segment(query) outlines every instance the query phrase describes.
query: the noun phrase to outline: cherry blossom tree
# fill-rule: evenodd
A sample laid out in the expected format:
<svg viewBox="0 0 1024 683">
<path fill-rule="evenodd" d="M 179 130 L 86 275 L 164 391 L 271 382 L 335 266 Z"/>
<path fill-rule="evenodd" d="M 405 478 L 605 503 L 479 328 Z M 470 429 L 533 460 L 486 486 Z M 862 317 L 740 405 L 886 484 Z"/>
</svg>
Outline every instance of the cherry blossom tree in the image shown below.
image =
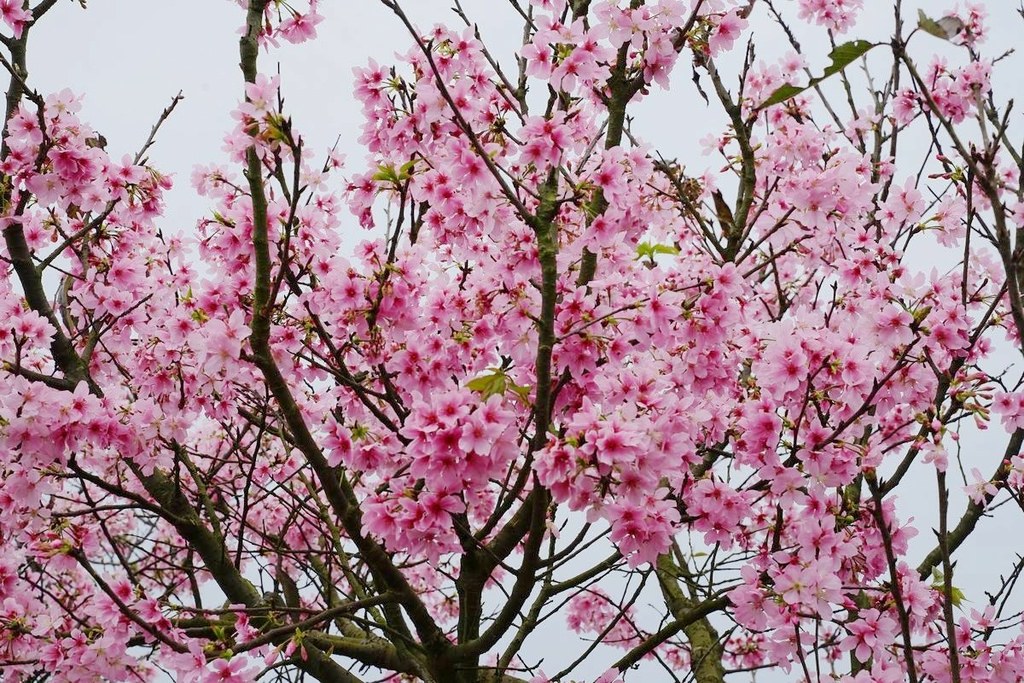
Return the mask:
<svg viewBox="0 0 1024 683">
<path fill-rule="evenodd" d="M 161 221 L 168 179 L 148 155 L 174 100 L 136 154 L 117 159 L 81 115 L 80 92 L 38 93 L 28 76 L 30 34 L 48 13 L 75 9 L 56 0 L 0 0 L 0 62 L 9 76 L 0 164 L 0 674 L 6 681 L 417 681 L 447 683 L 780 680 L 1007 682 L 1024 679 L 1024 634 L 1014 588 L 1024 564 L 1013 534 L 984 586 L 964 586 L 956 562 L 981 527 L 1019 528 L 1024 501 L 1024 397 L 1019 358 L 1024 320 L 1024 194 L 1019 114 L 991 83 L 1018 66 L 985 46 L 989 23 L 1021 20 L 1010 6 L 953 5 L 917 14 L 899 0 L 885 8 L 884 38 L 860 0 L 509 0 L 497 4 L 523 39 L 515 55 L 493 53 L 458 0 L 447 25 L 418 26 L 399 0 L 380 0 L 409 38 L 394 66 L 370 62 L 355 74 L 368 165 L 309 147 L 285 106 L 273 53 L 280 43 L 313 41 L 322 18 L 317 0 L 242 0 L 238 107 L 225 120 L 227 154 L 200 159 L 190 181 L 210 210 L 193 230 Z M 666 157 L 644 133 L 637 105 L 670 86 L 689 102 L 669 136 L 687 136 L 690 117 L 720 121 L 699 163 Z"/>
</svg>

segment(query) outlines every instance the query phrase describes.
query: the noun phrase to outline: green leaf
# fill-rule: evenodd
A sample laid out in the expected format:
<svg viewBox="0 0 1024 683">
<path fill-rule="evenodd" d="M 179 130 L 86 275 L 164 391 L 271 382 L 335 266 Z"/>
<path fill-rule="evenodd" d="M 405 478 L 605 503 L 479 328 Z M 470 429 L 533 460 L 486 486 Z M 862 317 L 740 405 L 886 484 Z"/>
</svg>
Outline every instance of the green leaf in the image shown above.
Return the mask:
<svg viewBox="0 0 1024 683">
<path fill-rule="evenodd" d="M 471 390 L 480 393 L 483 400 L 487 399 L 494 395 L 504 395 L 509 385 L 507 375 L 500 369 L 489 374 L 480 376 L 469 381 L 466 386 Z"/>
<path fill-rule="evenodd" d="M 770 97 L 761 104 L 761 109 L 781 103 L 817 85 L 834 74 L 838 73 L 878 45 L 864 40 L 855 40 L 837 46 L 830 54 L 831 64 L 826 68 L 821 76 L 811 79 L 807 85 L 802 87 L 786 84 L 775 90 Z"/>
<path fill-rule="evenodd" d="M 390 165 L 382 165 L 378 167 L 378 171 L 373 175 L 372 180 L 379 182 L 399 183 L 399 177 L 394 167 Z"/>
<path fill-rule="evenodd" d="M 511 381 L 503 368 L 493 369 L 490 374 L 485 374 L 468 381 L 466 385 L 470 390 L 480 393 L 482 399 L 486 400 L 494 395 L 505 395 L 507 391 L 511 391 L 525 403 L 529 403 L 530 387 L 518 385 Z"/>
<path fill-rule="evenodd" d="M 412 176 L 416 165 L 416 160 L 414 159 L 403 164 L 396 170 L 393 165 L 380 165 L 377 172 L 372 177 L 373 181 L 382 182 L 398 185 Z"/>
<path fill-rule="evenodd" d="M 234 221 L 230 220 L 215 210 L 213 213 L 214 219 L 217 223 L 224 225 L 228 227 L 234 227 Z"/>
<path fill-rule="evenodd" d="M 647 242 L 642 242 L 637 247 L 637 255 L 638 259 L 647 258 L 654 258 L 654 256 L 661 254 L 672 255 L 676 255 L 680 253 L 680 249 L 676 246 L 665 244 L 654 244 Z"/>
<path fill-rule="evenodd" d="M 811 86 L 801 87 L 796 86 L 787 83 L 775 90 L 771 96 L 761 104 L 761 108 L 763 108 L 781 103 L 794 97 L 803 92 Z"/>
<path fill-rule="evenodd" d="M 414 159 L 409 161 L 402 165 L 399 169 L 398 176 L 400 180 L 407 180 L 412 176 L 415 169 L 416 164 L 416 160 Z"/>
<path fill-rule="evenodd" d="M 919 9 L 918 18 L 918 27 L 927 33 L 943 40 L 949 41 L 960 33 L 965 28 L 963 22 L 959 19 L 953 16 L 946 16 L 938 20 L 932 19 L 925 14 L 924 11 Z"/>
<path fill-rule="evenodd" d="M 860 40 L 856 40 L 837 46 L 830 54 L 833 63 L 825 70 L 821 80 L 837 73 L 845 68 L 850 64 L 864 55 L 876 45 L 868 41 Z"/>
<path fill-rule="evenodd" d="M 944 592 L 945 588 L 943 572 L 934 567 L 931 578 L 932 582 L 931 587 L 938 592 Z M 950 601 L 954 607 L 960 607 L 962 602 L 966 600 L 966 596 L 960 589 L 955 586 L 950 586 Z"/>
<path fill-rule="evenodd" d="M 509 382 L 508 388 L 516 394 L 525 404 L 529 404 L 529 397 L 530 391 L 529 387 L 515 384 L 516 383 Z"/>
<path fill-rule="evenodd" d="M 918 16 L 918 27 L 922 30 L 932 35 L 943 39 L 947 39 L 945 31 L 937 22 L 926 15 L 923 10 L 919 9 Z"/>
<path fill-rule="evenodd" d="M 265 134 L 268 140 L 288 143 L 290 136 L 289 131 L 290 125 L 290 121 L 279 114 L 269 112 L 265 118 L 266 127 Z"/>
</svg>

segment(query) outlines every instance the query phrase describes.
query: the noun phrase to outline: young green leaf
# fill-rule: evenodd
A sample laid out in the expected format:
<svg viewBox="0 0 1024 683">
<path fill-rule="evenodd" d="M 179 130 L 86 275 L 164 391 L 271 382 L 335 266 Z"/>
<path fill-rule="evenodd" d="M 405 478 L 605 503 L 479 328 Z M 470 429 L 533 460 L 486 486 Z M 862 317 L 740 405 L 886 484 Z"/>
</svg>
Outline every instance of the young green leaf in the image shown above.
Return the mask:
<svg viewBox="0 0 1024 683">
<path fill-rule="evenodd" d="M 490 374 L 482 375 L 469 381 L 466 386 L 471 390 L 480 393 L 484 401 L 494 395 L 504 395 L 508 387 L 508 381 L 507 376 L 502 370 L 498 369 Z"/>
<path fill-rule="evenodd" d="M 834 74 L 838 73 L 878 45 L 864 40 L 855 40 L 837 46 L 830 54 L 831 64 L 826 68 L 821 76 L 811 79 L 807 85 L 802 87 L 789 84 L 784 85 L 775 90 L 760 106 L 761 109 L 781 103 L 817 85 Z"/>
<path fill-rule="evenodd" d="M 373 180 L 379 182 L 398 183 L 399 179 L 398 175 L 394 167 L 390 165 L 381 165 L 376 173 L 372 176 Z"/>
<path fill-rule="evenodd" d="M 925 14 L 924 11 L 919 9 L 918 16 L 918 27 L 922 30 L 929 34 L 944 40 L 950 40 L 963 31 L 965 27 L 963 21 L 952 15 L 946 16 L 938 20 L 932 19 Z"/>
<path fill-rule="evenodd" d="M 680 249 L 672 245 L 664 244 L 654 244 L 647 242 L 643 242 L 638 245 L 636 250 L 638 259 L 649 258 L 654 258 L 654 256 L 662 254 L 671 255 L 676 255 L 680 253 Z"/>
</svg>

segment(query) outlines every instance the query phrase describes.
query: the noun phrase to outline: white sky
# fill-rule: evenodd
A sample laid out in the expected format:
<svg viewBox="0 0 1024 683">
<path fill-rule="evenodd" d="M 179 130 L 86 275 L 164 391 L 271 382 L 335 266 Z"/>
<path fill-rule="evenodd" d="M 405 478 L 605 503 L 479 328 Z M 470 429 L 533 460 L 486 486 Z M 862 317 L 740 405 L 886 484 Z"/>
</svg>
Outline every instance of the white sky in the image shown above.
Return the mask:
<svg viewBox="0 0 1024 683">
<path fill-rule="evenodd" d="M 164 128 L 150 156 L 156 168 L 176 174 L 176 190 L 168 203 L 168 226 L 176 224 L 187 230 L 207 207 L 192 196 L 187 178 L 193 165 L 221 160 L 222 135 L 234 125 L 228 114 L 242 94 L 238 57 L 238 30 L 244 20 L 244 12 L 231 0 L 89 0 L 87 12 L 68 0 L 55 7 L 33 31 L 29 60 L 30 82 L 43 94 L 66 87 L 86 95 L 83 118 L 108 138 L 111 153 L 135 152 L 159 114 L 180 89 L 186 97 Z M 363 155 L 355 142 L 361 117 L 358 103 L 352 98 L 352 68 L 365 65 L 370 56 L 385 64 L 411 44 L 404 29 L 387 9 L 373 0 L 358 0 L 342 3 L 327 1 L 321 11 L 328 17 L 319 27 L 319 40 L 299 46 L 282 44 L 282 48 L 260 58 L 261 69 L 271 71 L 280 63 L 286 106 L 311 148 L 326 151 L 340 135 L 340 148 L 347 153 L 353 171 L 360 168 Z M 409 1 L 411 15 L 423 18 L 444 16 L 447 3 L 440 0 Z M 466 3 L 468 7 L 481 6 L 480 0 Z"/>
</svg>

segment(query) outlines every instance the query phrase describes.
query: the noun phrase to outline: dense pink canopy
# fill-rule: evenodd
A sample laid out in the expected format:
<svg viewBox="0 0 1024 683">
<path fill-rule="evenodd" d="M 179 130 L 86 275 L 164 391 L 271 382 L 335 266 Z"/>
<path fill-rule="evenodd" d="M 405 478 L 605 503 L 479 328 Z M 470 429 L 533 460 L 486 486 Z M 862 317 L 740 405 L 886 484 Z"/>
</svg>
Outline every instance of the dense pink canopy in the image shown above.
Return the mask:
<svg viewBox="0 0 1024 683">
<path fill-rule="evenodd" d="M 1017 365 L 1024 314 L 1024 213 L 1018 119 L 990 86 L 993 69 L 1013 69 L 985 51 L 986 13 L 980 5 L 913 17 L 896 0 L 890 43 L 859 40 L 862 0 L 634 0 L 534 0 L 501 7 L 525 27 L 516 60 L 490 53 L 470 25 L 414 26 L 397 0 L 381 0 L 408 30 L 409 44 L 394 66 L 369 63 L 354 75 L 369 166 L 306 147 L 268 58 L 279 43 L 314 40 L 322 18 L 316 1 L 243 0 L 242 77 L 224 150 L 198 161 L 190 182 L 211 208 L 195 230 L 161 224 L 167 179 L 145 146 L 134 158 L 110 158 L 105 139 L 80 118 L 80 95 L 33 90 L 29 34 L 55 3 L 0 1 L 0 61 L 10 74 L 0 168 L 0 673 L 3 680 L 291 680 L 297 670 L 321 681 L 403 680 L 453 683 L 569 681 L 581 665 L 611 681 L 742 680 L 762 668 L 788 680 L 1009 682 L 1024 679 L 1024 638 L 1014 606 L 1019 547 L 993 559 L 993 584 L 966 590 L 955 574 L 956 556 L 986 513 L 1018 525 L 1023 481 L 1024 399 Z M 687 136 L 687 117 L 713 115 L 722 121 L 698 166 L 666 158 L 631 128 L 632 105 L 670 83 L 693 100 L 670 135 Z M 754 23 L 789 44 L 778 59 L 757 57 Z M 796 36 L 828 33 L 830 55 L 802 50 Z"/>
</svg>

